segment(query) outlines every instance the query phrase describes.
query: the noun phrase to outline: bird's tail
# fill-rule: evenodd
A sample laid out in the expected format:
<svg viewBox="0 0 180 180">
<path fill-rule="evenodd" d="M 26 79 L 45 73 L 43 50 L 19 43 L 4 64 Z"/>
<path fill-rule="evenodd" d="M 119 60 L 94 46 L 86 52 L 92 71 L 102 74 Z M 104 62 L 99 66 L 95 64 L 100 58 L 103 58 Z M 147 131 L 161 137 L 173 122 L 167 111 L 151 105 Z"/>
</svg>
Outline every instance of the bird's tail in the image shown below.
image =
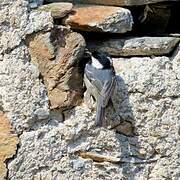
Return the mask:
<svg viewBox="0 0 180 180">
<path fill-rule="evenodd" d="M 102 106 L 101 102 L 98 102 L 97 107 L 96 116 L 95 125 L 98 126 L 102 126 L 103 124 L 104 119 L 105 115 L 105 107 Z"/>
</svg>

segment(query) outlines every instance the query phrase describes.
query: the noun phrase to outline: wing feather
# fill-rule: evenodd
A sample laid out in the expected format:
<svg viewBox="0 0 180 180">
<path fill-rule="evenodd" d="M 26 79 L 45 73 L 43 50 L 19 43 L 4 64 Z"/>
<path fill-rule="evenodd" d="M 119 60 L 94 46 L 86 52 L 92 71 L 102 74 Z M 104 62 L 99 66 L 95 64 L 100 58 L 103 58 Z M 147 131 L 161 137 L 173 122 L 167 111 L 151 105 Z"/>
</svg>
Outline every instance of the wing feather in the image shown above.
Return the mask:
<svg viewBox="0 0 180 180">
<path fill-rule="evenodd" d="M 115 82 L 115 76 L 113 76 L 111 80 L 107 81 L 105 81 L 104 85 L 100 94 L 100 101 L 102 105 L 102 107 L 106 107 L 109 101 L 109 100 L 111 97 L 113 90 L 113 89 Z"/>
</svg>

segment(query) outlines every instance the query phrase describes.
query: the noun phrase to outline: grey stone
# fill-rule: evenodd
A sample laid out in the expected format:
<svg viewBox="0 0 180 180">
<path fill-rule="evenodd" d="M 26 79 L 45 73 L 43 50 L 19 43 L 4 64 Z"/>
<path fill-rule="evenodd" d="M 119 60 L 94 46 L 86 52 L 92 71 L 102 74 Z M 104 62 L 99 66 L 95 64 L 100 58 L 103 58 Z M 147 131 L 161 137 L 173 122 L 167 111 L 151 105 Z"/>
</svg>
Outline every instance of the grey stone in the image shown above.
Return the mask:
<svg viewBox="0 0 180 180">
<path fill-rule="evenodd" d="M 165 56 L 152 58 L 145 57 L 137 58 L 119 58 L 113 59 L 118 81 L 113 99 L 114 109 L 110 107 L 106 114 L 108 127 L 95 128 L 95 112 L 86 107 L 86 103 L 81 105 L 68 111 L 50 113 L 50 117 L 46 120 L 39 120 L 36 115 L 37 109 L 44 109 L 48 111 L 50 109 L 45 87 L 39 77 L 39 69 L 32 63 L 27 46 L 27 37 L 30 35 L 50 31 L 53 25 L 51 17 L 49 13 L 28 12 L 28 1 L 18 0 L 4 0 L 1 4 L 1 18 L 0 39 L 1 53 L 3 58 L 0 62 L 0 92 L 2 101 L 3 111 L 7 112 L 12 124 L 20 135 L 20 145 L 17 150 L 16 155 L 7 161 L 8 174 L 7 179 L 17 180 L 44 179 L 50 179 L 54 180 L 61 179 L 117 179 L 179 179 L 179 130 L 180 108 L 180 78 L 179 69 L 180 55 L 179 46 L 171 58 Z M 115 127 L 125 124 L 122 122 L 130 122 L 134 127 L 133 134 L 125 134 L 120 127 L 118 127 L 119 133 L 115 133 Z M 91 158 L 83 157 L 80 152 L 85 152 L 94 154 L 98 154 L 105 159 L 100 163 Z M 131 163 L 118 163 L 108 162 L 107 159 L 120 159 L 124 157 Z M 135 160 L 151 160 L 155 158 L 157 160 L 150 163 L 146 162 L 137 164 Z M 53 53 L 56 49 L 50 46 L 49 53 L 52 58 L 54 57 Z"/>
<path fill-rule="evenodd" d="M 64 17 L 69 13 L 71 12 L 73 7 L 72 3 L 52 3 L 50 4 L 44 5 L 38 8 L 40 9 L 37 10 L 42 11 L 51 12 L 52 17 L 55 18 L 60 18 Z"/>
<path fill-rule="evenodd" d="M 44 0 L 29 0 L 29 4 L 32 9 L 37 8 L 39 6 L 43 5 Z"/>
<path fill-rule="evenodd" d="M 137 58 L 135 57 L 128 59 L 121 58 L 114 60 L 114 64 L 117 68 L 116 67 L 116 72 L 121 75 L 121 77 L 126 80 L 125 81 L 129 88 L 129 92 L 134 93 L 139 93 L 144 94 L 148 97 L 156 98 L 175 97 L 179 97 L 180 93 L 179 78 L 178 80 L 177 76 L 179 73 L 174 67 L 173 62 L 175 62 L 175 58 L 172 62 L 168 57 L 162 56 L 164 57 L 147 58 L 149 57 Z M 175 57 L 178 59 L 180 58 Z"/>
<path fill-rule="evenodd" d="M 144 58 L 126 58 L 113 59 L 114 64 L 117 75 L 118 83 L 113 100 L 115 112 L 110 109 L 107 115 L 109 123 L 111 117 L 112 124 L 119 123 L 112 118 L 118 119 L 120 115 L 119 124 L 122 119 L 132 123 L 135 128 L 134 133 L 131 137 L 121 134 L 117 134 L 112 130 L 105 128 L 94 128 L 94 123 L 95 113 L 84 106 L 80 106 L 65 113 L 65 121 L 54 126 L 48 124 L 41 126 L 38 130 L 29 132 L 24 132 L 21 138 L 22 144 L 15 159 L 9 163 L 9 177 L 13 179 L 29 179 L 33 177 L 37 177 L 55 179 L 61 178 L 68 179 L 97 179 L 101 177 L 108 179 L 121 179 L 125 178 L 140 179 L 147 179 L 148 177 L 162 179 L 178 179 L 178 119 L 180 115 L 179 80 L 175 77 L 179 73 L 178 69 L 174 68 L 180 56 L 178 52 L 171 61 L 168 57 Z M 99 163 L 89 159 L 82 158 L 77 152 L 88 152 L 97 153 L 110 158 L 121 158 L 126 157 L 130 161 L 132 156 L 138 159 L 150 159 L 155 156 L 157 160 L 151 163 L 145 163 L 135 164 L 131 163 L 117 164 L 110 163 L 106 161 Z M 22 160 L 25 155 L 26 159 Z"/>
<path fill-rule="evenodd" d="M 21 0 L 17 1 L 4 1 L 3 7 L 0 11 L 1 16 L 0 43 L 0 52 L 3 56 L 3 60 L 0 63 L 0 94 L 2 95 L 3 109 L 7 114 L 13 126 L 19 134 L 23 129 L 29 129 L 37 120 L 35 113 L 36 110 L 40 108 L 46 109 L 48 112 L 49 104 L 47 94 L 44 86 L 39 78 L 39 72 L 38 68 L 31 63 L 29 53 L 24 41 L 29 34 L 37 32 L 42 31 L 50 30 L 53 26 L 52 18 L 49 13 L 42 12 L 42 13 L 36 11 L 28 13 L 28 5 L 27 1 Z"/>
<path fill-rule="evenodd" d="M 172 52 L 180 40 L 180 38 L 170 37 L 129 37 L 131 38 L 118 39 L 118 38 L 102 40 L 96 41 L 97 40 L 87 42 L 89 50 L 97 50 L 101 51 L 106 52 L 113 56 L 152 56 L 167 55 Z"/>
<path fill-rule="evenodd" d="M 41 120 L 42 120 L 50 118 L 49 117 L 49 109 L 48 109 L 38 108 L 40 109 L 36 109 L 34 113 L 40 121 Z"/>
<path fill-rule="evenodd" d="M 46 31 L 50 30 L 53 26 L 53 20 L 50 14 L 51 13 L 44 12 L 32 11 L 29 15 L 28 12 L 28 6 L 27 1 L 23 1 L 19 4 L 20 0 L 16 1 L 18 2 L 13 2 L 8 5 L 9 6 L 4 6 L 1 10 L 1 19 L 0 23 L 2 24 L 0 30 L 1 34 L 0 43 L 0 54 L 7 53 L 19 46 L 26 37 L 26 36 L 35 32 L 42 31 Z M 7 14 L 8 8 L 9 10 L 9 14 Z M 2 23 L 5 22 L 7 23 Z"/>
</svg>

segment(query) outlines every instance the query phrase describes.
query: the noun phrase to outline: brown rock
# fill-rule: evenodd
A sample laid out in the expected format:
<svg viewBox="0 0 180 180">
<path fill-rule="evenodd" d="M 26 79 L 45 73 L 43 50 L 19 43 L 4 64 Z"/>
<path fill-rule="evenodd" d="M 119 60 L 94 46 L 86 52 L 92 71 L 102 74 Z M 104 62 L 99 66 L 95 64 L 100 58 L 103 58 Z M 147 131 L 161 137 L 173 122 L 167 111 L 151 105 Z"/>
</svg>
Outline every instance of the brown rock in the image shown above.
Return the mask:
<svg viewBox="0 0 180 180">
<path fill-rule="evenodd" d="M 141 5 L 154 3 L 163 2 L 168 2 L 179 1 L 177 0 L 66 0 L 66 2 L 81 3 L 88 4 L 92 4 L 107 5 L 122 6 L 126 6 Z M 46 2 L 62 2 L 65 0 L 46 0 Z"/>
<path fill-rule="evenodd" d="M 124 33 L 132 30 L 133 19 L 130 11 L 126 9 L 118 7 L 109 6 L 105 6 L 85 5 L 78 5 L 73 8 L 74 12 L 70 14 L 65 18 L 63 22 L 65 25 L 69 25 L 72 29 L 76 29 L 84 31 L 103 32 L 120 33 Z"/>
<path fill-rule="evenodd" d="M 69 13 L 70 13 L 73 7 L 72 3 L 50 3 L 52 4 L 48 4 L 46 5 L 40 6 L 38 10 L 42 11 L 51 12 L 52 17 L 55 18 L 60 18 L 64 17 Z"/>
<path fill-rule="evenodd" d="M 125 121 L 124 120 L 121 124 L 114 128 L 115 129 L 117 133 L 123 134 L 129 136 L 133 135 L 133 131 L 134 131 L 133 125 L 129 122 Z"/>
<path fill-rule="evenodd" d="M 6 176 L 7 171 L 5 163 L 5 160 L 12 157 L 15 153 L 17 148 L 18 140 L 17 136 L 14 133 L 8 119 L 4 116 L 2 112 L 0 112 L 0 179 L 4 179 Z"/>
<path fill-rule="evenodd" d="M 37 34 L 29 39 L 29 48 L 32 60 L 32 62 L 38 66 L 41 73 L 43 77 L 45 85 L 48 91 L 48 95 L 50 100 L 51 108 L 58 108 L 63 110 L 71 107 L 75 106 L 80 103 L 82 98 L 83 92 L 83 77 L 81 69 L 79 66 L 80 60 L 84 53 L 85 45 L 85 40 L 80 34 L 73 32 L 66 28 L 62 27 L 58 27 L 50 32 L 43 34 Z"/>
</svg>

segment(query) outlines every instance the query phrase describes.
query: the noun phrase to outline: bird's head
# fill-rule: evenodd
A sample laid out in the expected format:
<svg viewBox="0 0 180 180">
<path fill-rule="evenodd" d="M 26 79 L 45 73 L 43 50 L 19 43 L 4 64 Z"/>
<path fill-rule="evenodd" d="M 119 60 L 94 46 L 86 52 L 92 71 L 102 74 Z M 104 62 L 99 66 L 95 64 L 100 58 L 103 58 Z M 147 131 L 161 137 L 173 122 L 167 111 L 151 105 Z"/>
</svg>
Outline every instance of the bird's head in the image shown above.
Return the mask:
<svg viewBox="0 0 180 180">
<path fill-rule="evenodd" d="M 97 51 L 93 51 L 91 52 L 87 49 L 86 49 L 84 54 L 84 58 L 86 62 L 87 64 L 87 62 L 91 64 L 91 65 L 97 69 L 110 69 L 112 65 L 112 61 L 108 54 L 103 52 Z"/>
<path fill-rule="evenodd" d="M 91 54 L 91 62 L 92 66 L 93 66 L 98 69 L 110 69 L 111 67 L 111 61 L 110 57 L 106 54 L 101 52 L 93 51 Z"/>
</svg>

